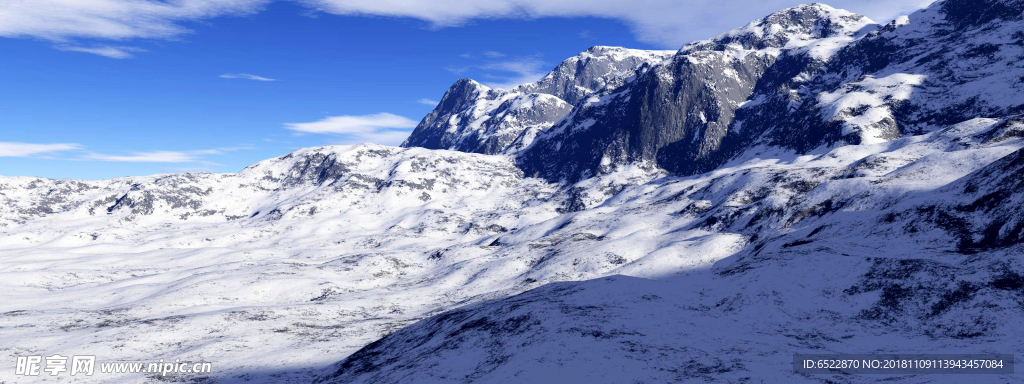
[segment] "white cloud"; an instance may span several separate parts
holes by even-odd
[[[285,128],[298,132],[308,133],[341,135],[346,137],[350,143],[365,142],[371,142],[388,145],[398,144],[409,134],[409,130],[417,125],[416,121],[400,116],[388,113],[378,113],[374,114],[355,116],[349,115],[328,117],[317,121],[305,123],[285,123]]]
[[[237,147],[226,147],[187,151],[166,151],[162,150],[141,152],[133,152],[123,155],[106,154],[91,152],[86,152],[83,157],[75,158],[69,160],[93,160],[115,162],[177,163],[200,163],[210,165],[217,165],[217,164],[204,160],[204,156],[217,155],[242,150],[253,149],[247,146],[239,146]],[[39,157],[55,153],[69,151],[84,151],[83,145],[67,143],[42,144],[11,142],[0,142],[0,157]]]
[[[670,48],[677,48],[690,41],[711,37],[781,9],[805,3],[799,0],[765,0],[761,1],[737,0],[646,0],[628,2],[617,0],[496,0],[490,1],[468,0],[440,0],[427,2],[414,0],[304,0],[309,4],[325,12],[346,15],[377,15],[414,18],[427,21],[436,27],[459,26],[472,19],[561,17],[595,17],[617,19],[629,24],[639,39]],[[880,22],[929,3],[933,0],[836,0],[831,5],[864,14]]]
[[[689,41],[711,37],[780,9],[801,4],[801,0],[686,0],[643,0],[628,2],[617,0],[490,0],[438,0],[432,1],[408,0],[299,0],[304,5],[331,14],[405,17],[423,20],[438,28],[457,26],[475,19],[560,17],[595,17],[616,19],[629,24],[639,39],[669,48],[676,48]],[[0,4],[0,37],[33,37],[63,42],[79,38],[118,40],[134,38],[170,38],[189,31],[182,23],[228,15],[250,14],[259,11],[272,0],[2,0]],[[928,3],[932,0],[836,0],[831,5],[864,14],[878,21],[884,21]]]
[[[188,152],[199,155],[216,155],[223,154],[228,152],[232,152],[244,150],[250,150],[255,148],[248,146],[238,146],[234,147],[221,147],[212,149],[198,150]]]
[[[469,67],[450,66],[446,66],[442,68],[446,71],[447,71],[456,75],[460,75],[468,71]]]
[[[251,80],[268,82],[277,81],[276,79],[268,78],[246,73],[241,73],[237,74],[223,74],[219,76],[220,78],[231,79],[244,79]]]
[[[113,162],[165,163],[200,163],[210,165],[219,165],[205,160],[204,161],[203,156],[223,154],[227,152],[232,152],[240,150],[253,149],[250,147],[240,146],[242,147],[226,147],[209,149],[186,151],[168,151],[164,150],[137,152],[131,152],[126,155],[117,155],[94,153],[89,153],[85,159]]]
[[[88,53],[115,59],[123,59],[132,58],[133,56],[132,52],[145,52],[145,50],[140,48],[125,46],[108,46],[86,47],[59,45],[54,47],[59,50]]]
[[[133,152],[128,155],[111,155],[95,153],[87,155],[87,159],[114,162],[143,162],[166,163],[191,163],[200,161],[199,157],[195,154],[185,152],[171,151],[151,151],[147,152]]]
[[[14,142],[0,142],[0,157],[29,157],[57,152],[77,150],[82,149],[79,144],[62,143],[50,144],[41,144]]]
[[[438,101],[426,98],[421,98],[416,101],[419,104],[427,105],[431,106],[435,106],[440,103]]]
[[[526,57],[510,58],[499,61],[486,61],[481,64],[476,64],[469,66],[447,66],[443,69],[456,75],[461,76],[472,69],[486,71],[481,77],[495,80],[483,83],[493,88],[510,89],[522,84],[534,82],[546,75],[549,68],[544,67],[544,62],[538,57]],[[507,55],[494,51],[483,52],[483,56],[491,58],[502,58]]]
[[[169,38],[189,31],[179,23],[232,14],[244,14],[258,11],[272,0],[178,0],[172,1],[153,0],[0,0],[0,37],[34,37],[57,41],[64,41],[74,38],[90,38],[115,40],[133,38]]]
[[[501,75],[490,75],[489,77],[495,78],[499,81],[489,82],[485,82],[484,84],[493,88],[510,89],[522,84],[534,82],[546,75],[548,71],[544,66],[544,62],[537,58],[520,58],[518,59],[489,63],[479,66],[480,69],[491,71],[496,71],[502,73]]]

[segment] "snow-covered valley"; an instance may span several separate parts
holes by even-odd
[[[963,0],[945,0],[888,25],[876,25],[858,15],[817,4],[785,10],[713,39],[688,45],[675,54],[597,47],[568,60],[539,82],[503,91],[460,80],[401,148],[371,144],[307,148],[227,174],[191,173],[85,181],[0,176],[0,373],[12,371],[16,355],[96,355],[99,361],[209,361],[214,372],[202,375],[102,374],[75,381],[114,382],[617,382],[962,382],[960,376],[794,375],[793,353],[1012,353],[1024,349],[1024,262],[1019,258],[1024,245],[1024,110],[1020,0],[987,0],[991,13],[954,12]],[[1020,382],[1019,374],[978,378],[979,382]],[[2,382],[58,381],[49,377],[2,377]],[[971,54],[972,64],[946,60]]]
[[[1021,153],[1021,139],[990,140],[1024,128],[1019,122],[978,119],[942,131],[881,144],[848,146],[792,158],[758,153],[707,175],[678,178],[633,167],[579,184],[580,193],[563,193],[541,180],[524,178],[504,157],[376,146],[312,148],[255,165],[236,175],[169,176],[81,182],[4,178],[8,217],[58,206],[77,207],[4,228],[2,335],[5,355],[88,352],[114,360],[152,358],[215,361],[219,380],[309,381],[324,367],[417,320],[464,304],[488,312],[505,297],[550,283],[620,275],[659,280],[651,283],[622,278],[547,287],[529,294],[551,305],[593,305],[593,309],[542,327],[563,337],[590,337],[561,331],[589,323],[614,343],[597,349],[561,342],[592,354],[563,356],[546,364],[567,364],[601,377],[587,361],[603,359],[653,368],[651,379],[708,376],[706,371],[673,372],[658,368],[701,356],[695,364],[727,368],[733,380],[759,373],[782,375],[793,348],[868,351],[922,348],[1019,349],[1020,273],[1015,248],[967,251],[943,222],[929,222],[923,210],[961,215],[966,231],[981,232],[999,217],[991,210],[972,214],[959,209],[1003,184],[983,182],[987,169]],[[662,341],[662,346],[621,362],[602,348],[621,348],[619,337],[641,343],[649,337]],[[664,319],[633,312],[667,310],[634,298],[645,295],[670,303]],[[971,285],[970,295],[933,314],[945,295]],[[526,369],[534,357],[511,353],[519,364],[501,366],[541,375],[548,369]],[[405,370],[388,368],[388,380],[430,381]],[[696,338],[709,348],[664,348]],[[454,359],[432,352],[411,354],[417,359]],[[605,315],[642,328],[615,328]],[[561,340],[538,332],[528,337],[549,343]],[[494,362],[468,360],[476,372]],[[670,319],[701,335],[677,332]],[[675,336],[667,339],[641,327],[654,327]],[[461,347],[450,353],[487,359],[486,354],[466,353]],[[896,299],[886,297],[895,286],[904,291]],[[652,323],[635,322],[621,316],[642,316]],[[1001,201],[1008,204],[1021,197],[1019,191]],[[588,300],[611,300],[607,305],[585,304]],[[39,200],[15,194],[32,190]],[[967,184],[979,186],[973,193],[962,192]],[[1009,278],[1010,290],[996,284]],[[513,350],[477,344],[474,348]]]

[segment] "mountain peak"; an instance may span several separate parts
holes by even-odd
[[[539,81],[508,90],[490,88],[468,78],[460,79],[451,86],[436,108],[423,119],[403,145],[439,149],[451,149],[492,154],[514,152],[527,146],[539,132],[545,130],[568,114],[576,103],[596,93],[621,85],[642,66],[658,63],[673,55],[675,51],[651,51],[609,46],[594,46],[581,53],[563,61]]]
[[[483,90],[489,90],[491,88],[470,78],[460,78],[454,82],[450,89],[459,89],[474,90],[478,89]]]
[[[574,105],[584,98],[611,86],[617,85],[625,78],[630,76],[643,65],[653,65],[672,56],[675,51],[643,50],[611,46],[592,46],[583,52],[563,61],[538,82],[520,86],[519,90],[524,92],[547,93],[558,97]]]
[[[589,56],[607,56],[621,59],[627,56],[646,56],[653,52],[660,52],[658,51],[654,51],[628,48],[616,46],[606,46],[599,45],[595,46],[591,46],[583,52],[573,58]],[[567,60],[573,60],[571,58]]]
[[[874,23],[870,19],[865,16],[842,9],[835,8],[823,3],[813,3],[811,4],[804,4],[788,8],[773,13],[759,20],[764,24],[768,25],[773,24],[779,24],[791,26],[801,26],[805,28],[812,28],[822,22],[840,23],[839,27],[849,26],[844,22],[858,22],[865,21],[869,23]],[[836,33],[842,30],[832,30],[827,32]],[[821,37],[827,37],[826,34]]]
[[[612,51],[620,51],[627,50],[627,48],[615,46],[610,46],[596,45],[592,46],[585,50],[585,52],[590,53],[600,53]]]
[[[683,47],[682,51],[707,50],[723,50],[727,46],[733,45],[748,49],[794,48],[807,45],[819,39],[854,36],[867,27],[876,24],[865,16],[819,3],[801,5],[781,10],[757,20],[752,21],[745,26],[721,34],[712,39],[694,42]]]

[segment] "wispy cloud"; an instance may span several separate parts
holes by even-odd
[[[163,163],[197,163],[209,165],[219,165],[204,159],[205,156],[218,155],[241,150],[253,149],[247,146],[227,147],[186,151],[169,151],[163,150],[136,152],[129,152],[125,154],[107,154],[88,151],[80,144],[66,143],[42,144],[14,142],[0,142],[0,157],[45,157],[56,153],[74,151],[79,152],[83,155],[67,158],[67,160],[90,160],[116,162]]]
[[[210,149],[198,150],[190,151],[190,153],[201,155],[218,155],[233,152],[245,150],[251,150],[255,148],[248,146],[235,146],[233,147],[222,147]]]
[[[133,56],[132,52],[145,52],[146,50],[134,47],[124,46],[108,46],[86,47],[62,45],[58,45],[54,47],[59,50],[77,52],[88,53],[115,59],[123,59],[132,58]]]
[[[461,75],[466,72],[470,69],[470,67],[462,66],[446,66],[442,68],[446,71],[447,71],[456,75]]]
[[[241,146],[239,147],[227,147],[208,149],[185,151],[173,151],[161,150],[137,152],[133,152],[118,155],[112,154],[90,153],[86,155],[86,159],[111,162],[163,163],[198,163],[210,165],[218,165],[218,164],[205,160],[203,156],[218,155],[241,150],[253,149],[251,147]]]
[[[15,142],[0,142],[0,157],[30,157],[60,152],[78,150],[82,148],[79,144],[64,143],[42,144]]]
[[[439,103],[438,101],[426,98],[421,98],[416,101],[419,104],[434,106],[438,104]]]
[[[242,79],[260,81],[268,82],[277,81],[277,79],[268,78],[251,74],[243,73],[236,74],[223,74],[218,77],[228,79]]]
[[[689,0],[683,4],[678,0],[646,0],[640,3],[617,0],[502,0],[486,1],[452,0],[419,1],[409,0],[380,1],[368,0],[300,0],[299,3],[318,11],[340,15],[360,15],[402,17],[424,20],[436,28],[459,26],[475,19],[565,17],[597,17],[619,20],[630,26],[639,39],[669,48],[676,48],[692,40],[711,37],[723,31],[745,24],[749,21],[797,3],[791,0],[767,0],[756,2],[745,0]],[[152,39],[168,39],[190,31],[185,25],[191,22],[223,16],[252,14],[261,10],[273,0],[0,0],[0,37],[29,37],[61,42],[83,39],[118,41],[137,38]],[[831,5],[862,13],[879,21],[886,21],[897,15],[927,4],[933,0],[834,0]]]
[[[83,0],[0,0],[0,37],[32,37],[55,41],[67,41],[77,38],[120,40],[135,38],[170,38],[190,31],[180,23],[228,15],[247,14],[257,12],[271,0]]]
[[[417,125],[416,121],[401,116],[388,113],[379,113],[367,115],[348,115],[328,117],[317,121],[304,123],[284,123],[285,128],[298,132],[307,133],[339,135],[345,137],[348,143],[371,142],[388,145],[398,144],[409,134],[409,130]]]
[[[491,82],[485,82],[485,85],[495,88],[509,89],[524,84],[534,82],[545,76],[547,72],[545,69],[543,61],[536,57],[528,57],[509,60],[492,62],[479,66],[479,68],[484,70],[498,72],[498,74],[490,74],[490,77],[497,79],[497,81]]]
[[[513,60],[492,62],[479,66],[483,69],[510,72],[521,74],[535,73],[539,72],[539,68],[543,65],[543,61],[535,57],[529,58],[521,58]]]
[[[690,41],[711,37],[778,10],[800,4],[792,0],[766,0],[754,2],[747,0],[645,0],[638,3],[618,0],[505,0],[483,1],[455,0],[416,1],[410,0],[381,1],[363,0],[306,0],[324,12],[345,15],[376,15],[413,18],[428,21],[435,27],[447,27],[460,26],[474,19],[512,18],[531,19],[546,17],[595,17],[619,20],[630,26],[639,40],[660,45],[666,48],[677,48]],[[930,3],[934,0],[833,0],[830,5],[865,14],[879,21],[886,21],[904,12]]]
[[[195,154],[185,152],[169,151],[150,151],[148,152],[133,152],[127,155],[115,155],[92,153],[87,156],[88,159],[94,160],[114,162],[141,162],[164,163],[191,163],[200,161],[199,157]]]
[[[530,57],[508,57],[504,54],[496,51],[486,51],[481,56],[489,59],[477,60],[474,64],[463,66],[447,66],[442,69],[462,77],[471,70],[483,71],[481,77],[495,80],[483,83],[493,88],[511,89],[522,84],[534,82],[546,75],[547,71],[539,55]]]

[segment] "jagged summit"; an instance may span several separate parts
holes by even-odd
[[[615,169],[619,165],[634,163],[652,164],[673,172],[688,174],[712,170],[745,146],[739,135],[759,135],[753,131],[735,129],[741,108],[759,105],[750,101],[786,92],[797,83],[803,81],[838,51],[863,35],[873,24],[865,17],[819,4],[795,7],[778,12],[712,39],[687,45],[670,58],[635,73],[635,79],[590,102],[578,105],[570,115],[539,136],[532,146],[520,153],[519,164],[527,174],[540,176],[552,181],[576,181]],[[560,158],[563,162],[556,164],[543,159]]]
[[[1024,89],[1020,37],[1021,1],[991,0],[978,3],[946,0],[882,27],[859,15],[817,3],[780,11],[715,38],[686,45],[676,56],[636,74],[635,80],[590,103],[580,104],[571,114],[537,137],[532,146],[520,153],[519,164],[526,173],[551,180],[572,182],[610,171],[624,164],[642,163],[685,175],[711,171],[752,148],[770,146],[798,153],[844,144],[881,143],[910,134],[920,134],[978,116],[997,117],[1024,112],[1019,93]],[[562,158],[558,165],[544,159]]]
[[[536,135],[567,115],[575,103],[586,97],[620,85],[640,67],[657,63],[672,55],[673,51],[647,51],[615,47],[595,46],[580,54],[562,62],[543,78],[534,83],[525,84],[511,90],[493,89],[470,79],[461,79],[451,86],[437,107],[422,120],[402,146],[454,150],[492,154],[514,153],[528,146]]]
[[[621,85],[621,81],[643,65],[653,65],[671,56],[675,52],[669,51],[653,51],[604,46],[593,46],[580,54],[562,62],[543,78],[535,83],[522,85],[517,89],[524,92],[536,92],[554,95],[573,105],[585,98],[604,89]]]
[[[683,52],[709,49],[722,50],[729,45],[735,45],[746,49],[761,50],[773,48],[782,49],[790,49],[808,46],[831,38],[838,41],[832,41],[826,47],[816,47],[814,57],[826,57],[832,50],[827,49],[842,46],[841,42],[847,42],[857,35],[861,35],[877,28],[876,24],[867,17],[841,9],[837,9],[825,4],[815,3],[788,8],[771,14],[761,19],[755,20],[744,26],[721,34],[711,39],[689,43],[682,48]]]

